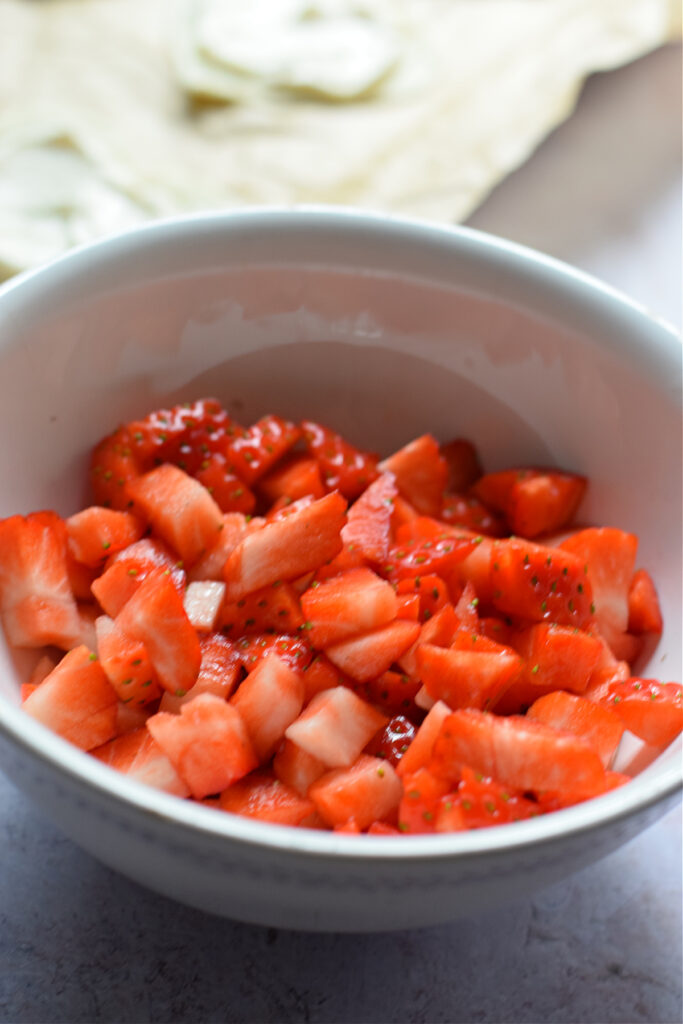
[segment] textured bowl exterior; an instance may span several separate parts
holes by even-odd
[[[268,409],[329,420],[356,440],[386,452],[426,429],[444,438],[458,433],[474,437],[491,469],[518,461],[568,465],[588,474],[592,482],[584,519],[622,526],[640,534],[642,560],[658,579],[667,628],[649,667],[652,675],[681,679],[681,564],[680,341],[613,291],[550,259],[474,232],[340,211],[253,211],[193,218],[156,225],[86,248],[0,288],[0,407],[11,442],[0,450],[0,516],[44,506],[69,514],[83,498],[81,482],[91,442],[146,407],[215,392],[246,421]],[[631,784],[598,800],[530,822],[474,833],[392,839],[348,836],[267,826],[157,793],[118,775],[44,730],[18,709],[18,687],[30,660],[0,649],[0,766],[68,836],[99,859],[144,885],[206,911],[260,924],[314,930],[379,930],[439,923],[530,893],[607,854],[658,818],[679,796],[681,781],[680,745],[648,764]]]

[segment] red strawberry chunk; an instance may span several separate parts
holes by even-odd
[[[397,588],[397,595],[406,595],[413,594],[418,596],[419,602],[419,620],[425,622],[430,619],[446,605],[450,603],[448,590],[442,579],[435,574],[422,576],[418,575],[412,578],[406,578],[399,581]]]
[[[341,826],[352,820],[361,831],[376,821],[389,818],[394,815],[401,799],[402,786],[391,764],[378,758],[362,755],[351,767],[339,769],[326,773],[310,787],[309,796],[324,821],[332,827]]]
[[[324,564],[315,572],[314,579],[316,583],[321,583],[348,570],[358,568],[362,568],[366,566],[366,561],[359,549],[355,547],[351,548],[345,546],[336,556]]]
[[[102,565],[106,558],[128,547],[140,539],[144,531],[143,524],[132,514],[101,507],[94,506],[85,509],[66,520],[66,525],[70,554],[81,564],[94,568]]]
[[[462,534],[452,534],[442,528],[440,536],[434,539],[418,539],[394,545],[390,550],[387,561],[382,570],[383,574],[390,580],[395,581],[416,576],[434,574],[446,579],[451,571],[468,556],[476,545],[473,537]]]
[[[462,827],[470,829],[515,822],[537,816],[544,811],[536,801],[525,798],[522,792],[502,785],[491,778],[482,777],[466,766],[462,766],[462,778],[456,794],[445,798],[441,805],[444,810],[449,799],[454,800],[457,806]]]
[[[284,459],[269,473],[260,479],[258,485],[260,494],[271,504],[281,499],[292,502],[309,496],[316,500],[324,496],[326,489],[323,483],[318,462],[313,458],[303,455],[292,455]]]
[[[329,494],[286,519],[269,523],[262,529],[246,536],[227,558],[223,573],[227,584],[226,599],[236,601],[247,594],[280,580],[292,580],[316,568],[340,552],[342,545],[340,534],[345,521],[346,502],[339,494]]]
[[[327,647],[325,652],[330,661],[348,675],[359,682],[366,682],[382,674],[414,643],[420,633],[420,624],[402,619],[397,619],[387,625]]]
[[[397,494],[395,479],[391,473],[384,473],[368,487],[349,509],[347,522],[342,531],[342,540],[347,547],[357,549],[363,557],[372,562],[381,564],[387,560],[390,544],[393,504]]]
[[[301,604],[310,642],[316,647],[323,648],[363,632],[378,628],[392,621],[396,617],[397,609],[396,595],[391,585],[367,568],[350,569],[308,590],[302,595]]]
[[[586,699],[559,690],[541,697],[528,710],[527,717],[546,724],[556,729],[574,734],[582,738],[599,756],[605,768],[609,767],[624,731],[624,725],[614,711]]]
[[[402,594],[397,594],[397,617],[403,619],[415,622],[420,622],[420,599],[418,594],[404,593]]]
[[[36,647],[52,645],[68,649],[78,644],[81,628],[77,608],[70,587],[67,564],[66,530],[63,521],[53,512],[38,512],[25,517],[15,515],[0,522],[0,616],[8,641],[16,647]]]
[[[571,523],[584,496],[587,484],[585,477],[561,472],[538,472],[531,476],[516,480],[513,486],[505,514],[513,533],[527,538],[531,538],[561,530]]]
[[[306,795],[313,782],[328,771],[327,766],[317,758],[303,750],[290,740],[286,738],[279,748],[273,760],[273,770],[278,779],[301,795]]]
[[[626,632],[628,625],[630,584],[633,578],[638,541],[634,535],[615,528],[591,528],[574,534],[561,543],[560,548],[564,551],[572,553],[585,567],[591,585],[596,621],[601,633],[610,645],[614,636]]]
[[[604,769],[599,757],[587,743],[578,737],[561,732],[542,723],[517,716],[505,718],[472,709],[455,711],[445,719],[435,743],[430,764],[432,770],[443,777],[458,780],[463,764],[503,784],[525,791],[568,790],[589,795],[604,780]]]
[[[161,696],[161,690],[156,673],[143,643],[126,635],[117,623],[106,616],[101,616],[96,621],[97,650],[100,662],[109,681],[121,701],[143,706],[156,700]]]
[[[442,700],[453,709],[470,707],[484,709],[493,705],[502,694],[520,674],[523,660],[512,649],[501,646],[477,634],[472,635],[463,633],[456,638],[456,645],[447,649],[424,643],[418,649],[417,658],[420,677],[429,695],[435,700]]]
[[[144,579],[135,593],[126,604],[116,620],[121,630],[144,644],[162,686],[172,693],[189,690],[197,679],[201,661],[201,654],[199,640],[186,615],[182,600],[173,584],[163,570],[156,570]]]
[[[324,690],[331,689],[339,685],[347,685],[348,682],[336,667],[322,653],[317,653],[313,658],[303,674],[305,693],[304,703],[308,704],[315,695]]]
[[[166,546],[159,541],[146,538],[135,543],[113,556],[107,564],[104,571],[92,584],[92,592],[107,615],[113,618],[117,616],[125,604],[133,595],[142,581],[155,569],[165,570],[179,593],[183,596],[185,589],[185,574],[177,560]]]
[[[243,816],[280,825],[299,826],[315,811],[315,805],[296,791],[268,772],[260,770],[233,784],[221,794],[219,803],[222,810]]]
[[[275,415],[267,415],[247,429],[241,436],[234,439],[227,448],[227,458],[235,473],[243,480],[250,485],[274,466],[277,461],[300,439],[301,432],[296,425]]]
[[[312,699],[305,711],[286,730],[287,738],[329,767],[346,767],[354,762],[373,735],[386,724],[387,719],[343,685],[320,693]]]
[[[413,680],[404,673],[388,670],[375,679],[371,680],[366,683],[354,686],[354,690],[367,701],[375,706],[384,713],[392,716],[398,714],[410,716],[420,715],[420,711],[416,711],[414,699],[420,687],[420,683]]]
[[[439,514],[441,520],[451,528],[455,526],[491,536],[502,536],[506,531],[503,522],[484,505],[474,497],[450,492],[444,495],[442,508]]]
[[[450,783],[434,775],[426,767],[421,767],[414,774],[402,774],[403,793],[400,803],[398,816],[399,828],[401,832],[414,834],[431,833],[436,830],[436,819],[441,799],[450,791]]]
[[[218,543],[219,535],[223,528],[223,516],[219,508],[202,485],[175,466],[165,464],[130,483],[127,488],[137,514],[145,518],[165,542],[188,564],[195,562],[208,550]]]
[[[234,690],[242,674],[242,666],[239,652],[234,644],[219,633],[212,633],[200,639],[201,663],[197,681],[187,693],[181,696],[164,691],[159,710],[179,713],[181,705],[189,702],[201,693],[209,693],[227,700]]]
[[[193,628],[199,632],[208,633],[214,630],[223,603],[225,591],[225,583],[210,580],[193,582],[188,585],[184,598],[184,609]]]
[[[426,643],[442,647],[449,647],[454,639],[460,623],[452,605],[447,604],[422,626],[420,632],[412,645],[397,659],[400,666],[407,675],[416,680],[419,678],[419,669],[417,657],[420,645]]]
[[[233,422],[217,400],[209,398],[153,412],[143,419],[129,423],[127,429],[133,451],[141,465],[148,469],[163,462],[172,462],[193,475],[207,456],[217,452],[224,453],[229,441],[243,432],[243,428]]]
[[[247,729],[255,753],[261,763],[272,757],[287,729],[297,718],[302,709],[304,697],[304,686],[300,675],[275,654],[271,654],[260,662],[241,684],[232,699],[232,704],[238,709]]]
[[[68,652],[55,668],[26,700],[23,704],[23,710],[47,727],[83,750],[89,750],[102,744],[113,738],[116,732],[117,697],[96,657],[83,645]]]
[[[161,711],[147,720],[147,729],[169,759],[196,800],[222,791],[257,767],[258,761],[250,742],[246,727],[238,711],[234,706],[211,694],[205,692],[181,707],[179,716]]]
[[[366,746],[365,753],[388,760],[395,768],[416,736],[416,727],[409,719],[402,715],[397,715],[392,718],[383,729],[376,734]]]
[[[349,500],[355,499],[373,482],[377,475],[377,458],[369,453],[357,449],[338,434],[319,424],[312,421],[303,421],[301,426],[305,443],[309,451],[318,461],[325,486],[330,490],[337,490]]]
[[[602,644],[598,638],[586,632],[551,623],[540,623],[518,633],[513,644],[525,660],[524,676],[530,684],[556,690],[568,690],[579,694],[585,690],[602,654]]]
[[[223,572],[226,561],[229,555],[247,534],[257,531],[265,525],[265,520],[259,517],[248,518],[240,512],[228,513],[223,516],[223,528],[219,534],[217,543],[200,558],[188,571],[188,578],[192,581],[198,581],[211,579],[223,582]]]
[[[657,592],[653,581],[647,570],[639,569],[634,574],[630,584],[628,596],[628,632],[635,634],[661,634],[663,627],[663,622]]]
[[[607,695],[602,702],[618,715],[625,727],[631,732],[652,746],[665,746],[672,742],[683,730],[683,693],[680,683],[661,683],[656,680],[633,677],[626,680],[612,682],[609,686]]]
[[[248,515],[253,511],[256,503],[256,497],[243,480],[232,471],[225,456],[217,452],[207,456],[193,475],[206,489],[222,512],[226,513],[237,512]]]
[[[171,762],[144,726],[126,733],[95,749],[91,750],[91,754],[103,763],[137,781],[163,791],[183,798],[189,796],[189,790],[174,768]]]
[[[220,628],[231,636],[238,636],[245,633],[266,631],[276,629],[281,632],[294,633],[301,627],[304,621],[298,596],[290,584],[278,582],[264,587],[233,602],[224,602],[220,610],[219,621]]]
[[[493,603],[501,611],[534,621],[548,621],[584,629],[592,619],[594,608],[591,581],[586,571],[586,563],[570,551],[556,548],[549,548],[519,539],[493,542],[491,552],[491,578],[493,582]]]
[[[439,516],[449,476],[448,464],[441,454],[437,443],[431,435],[425,434],[410,443],[380,463],[379,468],[380,472],[390,472],[394,474],[399,493],[421,513],[428,516]]]
[[[440,452],[448,467],[448,486],[450,490],[457,492],[463,492],[469,489],[481,476],[483,471],[476,448],[469,440],[458,438],[441,445]]]
[[[243,666],[250,673],[261,660],[270,654],[274,653],[298,672],[303,673],[311,661],[313,654],[310,646],[304,639],[284,634],[255,634],[240,637],[235,643]]]
[[[90,483],[93,496],[97,505],[123,511],[127,510],[130,504],[130,500],[126,490],[126,485],[140,474],[140,468],[132,449],[131,437],[126,429],[121,428],[98,444],[92,453],[90,471]]]

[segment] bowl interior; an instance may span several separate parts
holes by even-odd
[[[591,484],[580,518],[587,523],[619,526],[640,536],[638,564],[648,568],[657,582],[666,625],[647,672],[662,679],[681,679],[681,507],[680,344],[668,332],[604,289],[551,263],[467,232],[448,232],[386,222],[353,224],[344,218],[244,217],[148,229],[75,255],[0,292],[0,405],[5,439],[0,451],[0,517],[47,507],[69,515],[86,501],[85,473],[92,444],[122,422],[164,404],[216,395],[246,424],[267,411],[322,420],[362,445],[386,454],[423,431],[443,440],[462,435],[476,442],[487,470],[520,464],[556,465],[586,474]],[[0,693],[14,703],[29,658],[14,657],[0,639]],[[678,754],[670,750],[647,769],[657,773]]]

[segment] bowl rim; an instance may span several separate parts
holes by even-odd
[[[549,301],[559,296],[569,301],[581,296],[581,315],[606,320],[625,331],[623,342],[626,356],[647,365],[664,390],[669,391],[682,354],[681,341],[675,329],[624,294],[580,270],[527,247],[471,228],[435,224],[414,218],[356,210],[309,205],[295,208],[265,207],[193,214],[149,223],[70,251],[51,263],[16,276],[0,286],[0,326],[5,315],[9,324],[44,290],[100,275],[135,252],[151,253],[198,238],[218,239],[235,230],[256,233],[275,230],[295,236],[314,236],[329,246],[331,234],[347,241],[364,235],[376,236],[392,247],[404,243],[415,250],[414,263],[420,250],[455,255],[466,262],[485,263],[521,282],[537,286]],[[613,824],[670,799],[683,789],[683,761],[678,769],[674,758],[655,773],[636,776],[628,785],[574,807],[519,823],[467,832],[393,837],[352,835],[274,825],[229,814],[163,793],[130,779],[93,759],[26,715],[6,699],[0,697],[0,731],[5,739],[82,789],[143,815],[150,824],[160,819],[206,838],[231,840],[234,844],[355,863],[360,859],[399,861],[405,863],[462,859],[541,846]],[[646,339],[647,361],[642,348]]]

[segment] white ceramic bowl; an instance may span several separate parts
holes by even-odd
[[[520,462],[565,465],[591,479],[586,519],[629,529],[641,536],[640,563],[650,567],[658,583],[667,628],[649,668],[652,676],[681,679],[681,346],[678,338],[620,295],[566,266],[516,246],[476,233],[347,211],[262,211],[203,216],[147,227],[77,251],[0,289],[0,516],[49,506],[69,515],[84,500],[83,476],[92,443],[119,423],[168,402],[216,394],[244,421],[270,410],[327,421],[357,442],[385,453],[425,430],[443,439],[462,434],[476,440],[488,469]],[[607,854],[659,817],[674,802],[681,785],[680,746],[669,749],[627,786],[595,801],[528,822],[466,834],[395,838],[358,837],[264,825],[160,794],[118,775],[45,730],[17,708],[23,665],[4,646],[0,650],[0,765],[73,840],[109,865],[148,887],[213,913],[268,925],[324,930],[378,930],[442,922],[544,886]]]

